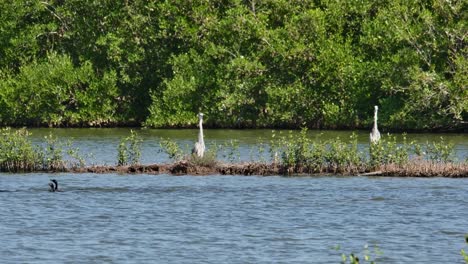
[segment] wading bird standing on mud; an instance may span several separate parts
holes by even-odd
[[[199,157],[203,157],[205,150],[204,138],[203,131],[202,122],[203,124],[203,113],[199,113],[198,115],[199,119],[199,129],[198,142],[196,142],[194,147],[192,150],[192,154],[196,154]]]
[[[377,118],[378,106],[374,106],[374,125],[370,134],[370,142],[373,143],[377,143],[380,139],[380,132],[378,131],[377,122]]]

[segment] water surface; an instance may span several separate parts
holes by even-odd
[[[87,155],[86,160],[88,164],[98,164],[115,165],[117,161],[117,148],[121,140],[130,135],[130,128],[62,129],[31,129],[32,139],[38,142],[43,141],[43,137],[51,133],[60,139],[72,141],[83,155]],[[265,129],[249,130],[204,129],[205,141],[209,150],[213,144],[222,145],[228,144],[232,140],[236,140],[239,150],[233,155],[236,161],[270,161],[270,154],[268,148],[272,138],[272,130]],[[186,154],[190,152],[198,136],[198,130],[194,129],[137,129],[138,134],[143,139],[141,163],[145,164],[170,162],[169,158],[160,148],[161,139],[168,138],[177,142]],[[432,142],[439,142],[442,136],[446,142],[454,144],[455,155],[458,160],[465,160],[468,156],[468,134],[407,134],[407,142],[416,141],[421,143]],[[343,140],[348,140],[353,131],[323,131],[313,130],[308,132],[308,136],[314,141],[334,139],[338,137]],[[362,152],[367,152],[369,147],[369,131],[354,131],[358,135],[358,147]],[[276,137],[287,136],[290,131],[275,131]],[[218,159],[229,159],[229,157],[224,157],[220,151]],[[397,138],[400,143],[403,137],[399,133]],[[298,135],[299,131],[292,131],[293,135]]]
[[[462,263],[460,249],[468,250],[463,238],[468,231],[468,180],[436,178],[427,179],[407,178],[325,177],[295,177],[193,176],[93,174],[3,174],[0,179],[0,263],[258,263],[339,263],[341,254],[354,252],[362,256],[365,245],[372,252],[376,245],[383,253],[375,257],[378,263]],[[84,154],[93,154],[86,158],[88,164],[115,164],[117,159],[117,147],[121,139],[129,135],[130,129],[31,129],[33,141],[40,142],[49,132],[64,140],[70,140]],[[271,138],[271,130],[205,130],[206,144],[224,144],[235,138],[239,145],[238,161],[269,159],[267,151],[258,152],[259,145],[267,147]],[[141,160],[143,164],[169,162],[167,155],[161,151],[159,144],[162,137],[174,140],[188,152],[197,138],[198,130],[159,130],[146,129],[137,131],[143,140]],[[464,134],[409,134],[407,139],[422,142],[438,141],[441,136],[455,145],[457,159],[464,160],[468,154],[468,136]],[[339,137],[345,140],[352,134],[348,131],[310,131],[309,135],[314,141]],[[50,178],[58,179],[63,192],[50,193],[46,189]],[[368,149],[368,132],[358,132],[358,143],[361,150]]]
[[[61,174],[0,174],[0,263],[241,263],[339,263],[341,254],[354,252],[362,256],[365,244],[371,251],[376,244],[382,253],[376,259],[378,263],[462,263],[460,249],[468,249],[464,244],[468,215],[468,182],[464,179],[371,178],[361,177],[285,177],[203,176],[180,176]],[[57,179],[63,192],[51,193],[47,191],[48,180],[53,177]]]

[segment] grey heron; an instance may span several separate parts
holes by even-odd
[[[374,106],[374,125],[370,134],[370,142],[373,143],[377,143],[380,139],[380,133],[377,126],[377,120],[378,106]]]
[[[198,115],[199,121],[199,127],[198,142],[196,142],[194,147],[192,150],[192,154],[196,154],[198,157],[202,157],[204,156],[205,148],[204,138],[203,131],[203,125],[202,127],[203,119],[203,113],[199,113]]]

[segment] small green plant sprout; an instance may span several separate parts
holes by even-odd
[[[223,158],[226,158],[229,162],[233,163],[237,160],[240,160],[239,141],[237,140],[231,140],[225,142],[220,148],[222,149],[223,153]]]
[[[67,151],[68,156],[73,159],[69,161],[69,167],[76,168],[82,168],[86,165],[84,157],[80,155],[79,148],[72,148],[70,147]],[[91,156],[92,154],[91,152],[87,157]]]
[[[14,130],[7,127],[0,130],[0,171],[12,172],[29,171],[33,171],[42,167],[42,156],[41,150],[37,151],[32,144],[29,138],[30,134],[25,128]]]
[[[118,166],[123,166],[127,164],[127,146],[125,140],[121,140],[118,147],[118,157],[117,155],[118,163],[117,161]]]
[[[403,165],[409,163],[409,155],[412,144],[413,143],[407,144],[406,134],[403,134],[403,144],[397,144],[396,136],[388,134],[386,138],[382,138],[379,142],[371,145],[370,150],[370,165],[374,167],[379,167],[380,165],[391,164]]]
[[[0,171],[17,172],[23,171],[28,172],[41,170],[56,171],[63,171],[70,167],[74,168],[80,166],[84,166],[84,159],[79,156],[78,149],[74,149],[69,141],[65,143],[60,141],[51,134],[44,137],[44,142],[37,144],[33,144],[29,138],[30,134],[26,129],[11,130],[10,128],[0,129]],[[64,155],[68,153],[68,158],[73,158],[70,160],[65,160]]]
[[[280,161],[280,153],[279,155],[280,149],[280,144],[278,138],[277,140],[276,131],[274,130],[272,130],[272,134],[271,135],[269,151],[271,160],[274,164],[278,164]],[[281,134],[281,131],[280,132]]]
[[[141,146],[142,140],[135,131],[131,130],[130,132],[130,136],[126,137],[127,138],[122,139],[118,147],[118,153],[117,157],[119,161],[117,162],[119,166],[128,165],[135,165],[139,164],[139,162],[141,155]]]
[[[162,138],[160,142],[161,151],[167,154],[169,158],[173,161],[179,161],[183,159],[184,157],[184,152],[175,141],[171,140],[168,138]]]
[[[329,167],[332,171],[337,172],[341,172],[356,173],[360,164],[361,164],[362,159],[358,150],[357,145],[357,136],[354,132],[349,138],[349,142],[342,141],[338,138],[328,143],[328,152],[325,157]],[[372,144],[377,145],[378,143]]]
[[[260,163],[264,163],[266,162],[265,155],[265,145],[261,140],[258,144],[258,149],[257,153],[258,151],[259,161]]]
[[[65,165],[63,157],[63,144],[61,144],[52,134],[48,134],[50,135],[44,137],[46,144],[46,145],[44,153],[44,163],[46,168],[50,170],[63,170],[65,167]]]
[[[342,254],[342,262],[340,263],[347,264],[345,263],[354,264],[359,264],[359,258],[352,253],[348,256],[344,254]]]
[[[260,137],[257,144],[250,148],[249,153],[249,160],[252,162],[256,162],[265,163],[266,161],[266,145],[262,140]],[[257,157],[259,158],[254,158],[254,156]],[[271,148],[268,150],[271,151]],[[274,160],[273,163],[275,164]],[[240,156],[239,159],[240,161]]]

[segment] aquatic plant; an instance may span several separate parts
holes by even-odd
[[[142,140],[134,130],[130,130],[130,136],[123,138],[120,143],[118,147],[118,154],[117,156],[118,160],[117,164],[120,166],[127,165],[135,165],[139,164],[140,159],[141,155],[141,146]]]
[[[280,146],[279,147],[279,142],[276,138],[276,132],[277,131],[273,130],[271,132],[271,137],[269,147],[270,147],[269,149],[270,157],[274,165],[279,163],[279,158],[278,154]],[[281,135],[281,130],[280,133]]]
[[[454,144],[452,143],[445,142],[444,138],[440,136],[440,141],[438,142],[426,143],[426,151],[427,155],[431,161],[438,162],[449,162],[453,161],[453,156]]]
[[[358,151],[357,144],[357,135],[353,133],[350,137],[348,142],[343,142],[338,138],[328,143],[328,151],[326,154],[326,161],[329,167],[329,171],[338,172],[357,173],[362,164],[362,153]]]
[[[466,264],[468,264],[468,254],[463,250],[465,249],[461,249],[461,254]],[[465,241],[468,246],[468,234],[466,235],[465,236]]]
[[[168,138],[162,138],[160,141],[160,147],[162,148],[159,150],[167,154],[170,159],[174,161],[179,161],[183,159],[184,157],[184,152],[179,146],[176,142]]]
[[[363,253],[363,257],[361,260],[356,254],[352,253],[348,255],[343,253],[341,255],[341,262],[339,263],[346,264],[356,264],[363,263],[376,264],[377,262],[375,261],[376,257],[382,255],[382,251],[380,249],[377,245],[374,246],[372,250],[371,250],[367,244],[364,247]],[[341,249],[339,245],[334,248],[335,250],[339,250]]]
[[[118,147],[118,154],[117,158],[118,160],[117,162],[118,166],[122,166],[127,164],[127,146],[125,140],[121,140]]]
[[[72,168],[81,168],[85,167],[85,160],[83,156],[81,154],[79,148],[75,148],[71,147],[71,142],[69,142],[68,141],[67,146],[70,146],[67,150],[66,152],[69,158],[71,158],[71,160],[68,160],[67,163],[67,167]],[[93,155],[92,153],[88,153],[87,157],[91,157]]]
[[[202,158],[194,154],[190,155],[187,160],[193,165],[195,166],[208,167],[215,167],[218,162],[216,158],[218,153],[219,146],[215,143],[211,143],[207,149],[207,150]]]
[[[49,135],[44,137],[44,141],[37,146],[35,146],[37,154],[39,155],[42,161],[42,169],[50,171],[64,171],[68,169],[81,168],[85,166],[85,160],[82,154],[80,153],[79,148],[73,147],[71,140],[65,141],[61,140],[55,136],[50,133]]]
[[[231,139],[232,140],[227,141],[219,147],[222,152],[222,155],[225,160],[226,158],[229,162],[233,163],[237,160],[240,160],[239,141],[234,139],[235,140]]]
[[[266,152],[267,148],[261,138],[257,144],[250,148],[249,154],[249,158],[250,162],[255,162],[266,163]],[[254,157],[255,155],[255,159]]]
[[[376,143],[370,145],[370,166],[374,167],[378,167],[382,165],[388,164],[392,164],[403,165],[409,162],[410,153],[414,145],[414,142],[407,143],[406,134],[403,135],[403,144],[397,144],[396,136],[388,134],[386,137],[382,137],[380,141]]]
[[[34,147],[29,139],[30,133],[25,129],[13,130],[9,128],[5,128],[1,130],[0,141],[0,170],[8,172],[32,171],[38,168],[41,161],[41,157],[40,152],[36,152]]]
[[[10,128],[4,128],[0,130],[0,171],[11,172],[51,171],[63,171],[69,168],[83,167],[85,165],[84,158],[79,154],[79,150],[71,146],[71,142],[62,142],[52,135],[45,136],[44,141],[34,145],[30,139],[30,132],[24,128],[13,130]],[[69,158],[68,161],[65,157]]]
[[[298,137],[290,131],[287,136],[279,136],[277,142],[272,142],[273,146],[270,150],[273,159],[278,161],[279,165],[286,174],[297,173],[318,173],[322,172],[347,173],[355,173],[361,170],[365,164],[363,152],[358,151],[357,144],[357,134],[352,134],[348,141],[342,141],[339,137],[333,140],[313,142],[307,135],[307,129],[302,129]]]
[[[66,166],[63,156],[63,152],[62,145],[58,141],[56,137],[55,138],[52,134],[48,134],[50,135],[44,137],[45,141],[44,152],[45,154],[43,158],[43,163],[45,168],[49,170],[64,170]]]

